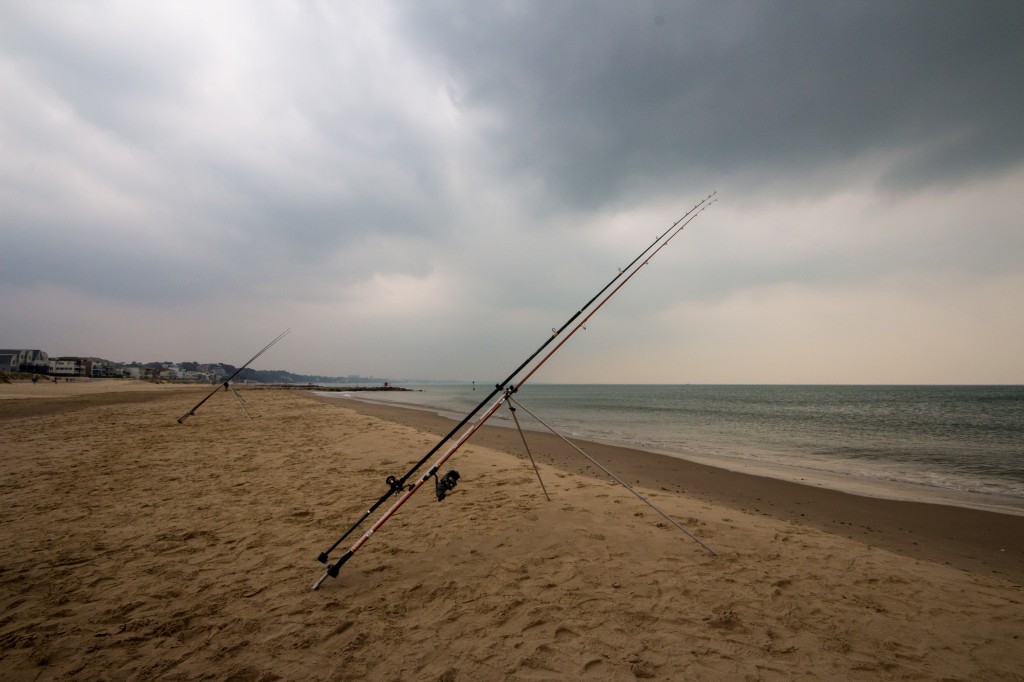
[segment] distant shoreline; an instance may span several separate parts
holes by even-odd
[[[303,390],[329,392],[414,392],[418,390],[395,386],[351,386],[347,385],[341,386],[318,384],[279,384],[243,383],[235,386],[239,388],[256,389],[272,389]]]

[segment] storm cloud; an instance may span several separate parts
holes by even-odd
[[[0,11],[0,345],[112,358],[234,361],[288,326],[296,331],[263,365],[317,374],[375,374],[394,378],[489,379],[509,368],[694,202],[717,188],[720,200],[633,283],[544,379],[558,381],[777,382],[1021,382],[1024,374],[1015,350],[1024,336],[1024,244],[1019,197],[1024,186],[1023,8],[1020,3],[846,2],[749,3],[599,2],[282,3],[7,2]]]

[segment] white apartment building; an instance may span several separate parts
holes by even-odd
[[[77,358],[59,358],[55,359],[49,359],[49,374],[56,376],[82,376],[84,373],[82,366]]]

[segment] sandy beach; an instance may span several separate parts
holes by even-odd
[[[182,425],[175,421],[211,389],[112,381],[65,384],[0,384],[2,547],[0,551],[0,675],[2,679],[426,680],[849,679],[1024,680],[1024,517],[933,505],[878,500],[741,474],[647,453],[589,444],[584,447],[717,551],[712,556],[552,437],[531,433],[531,447],[552,500],[546,501],[515,431],[485,428],[450,464],[463,478],[442,504],[424,489],[317,593],[309,589],[324,569],[315,559],[386,490],[384,478],[405,473],[453,424],[431,414],[345,401],[323,401],[298,390],[242,389],[251,420],[229,393],[216,395]]]

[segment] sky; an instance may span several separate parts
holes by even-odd
[[[535,375],[534,381],[583,383],[1024,384],[1024,2],[874,1],[710,2],[524,1],[182,2],[3,0],[0,4],[0,346],[124,361],[244,362],[286,328],[293,331],[253,365],[308,374],[490,382],[503,379],[670,224],[712,191],[719,198],[625,287]]]

